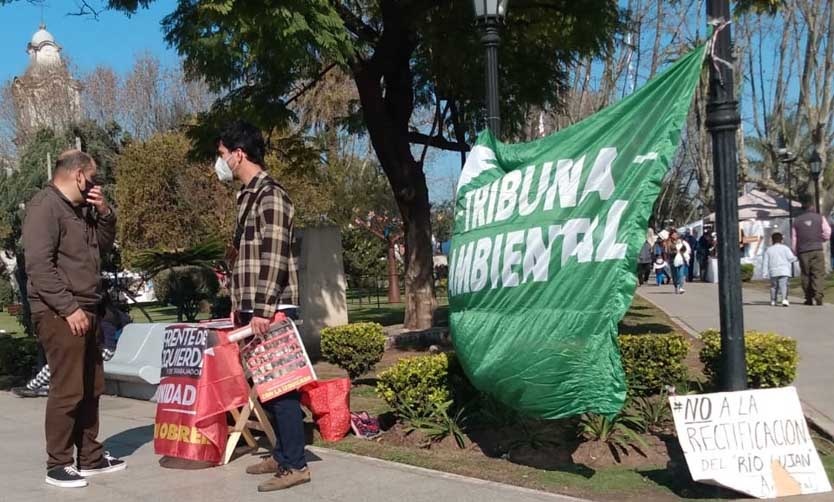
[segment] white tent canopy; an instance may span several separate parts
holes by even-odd
[[[789,199],[781,196],[772,195],[758,190],[752,190],[738,199],[739,215],[738,217],[740,221],[756,219],[757,220],[769,220],[789,217]],[[802,205],[796,201],[793,201],[793,214],[798,215],[802,213]],[[704,218],[705,221],[715,222],[715,212]]]

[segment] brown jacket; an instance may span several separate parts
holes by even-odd
[[[65,317],[79,308],[95,313],[101,299],[101,255],[111,249],[114,242],[116,217],[112,209],[107,216],[96,216],[91,206],[75,206],[51,183],[33,197],[27,205],[23,228],[23,242],[28,283],[28,295],[33,315],[51,311]]]

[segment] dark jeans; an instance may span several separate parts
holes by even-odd
[[[639,286],[647,282],[648,282],[650,276],[652,265],[651,263],[638,263],[638,276]]]
[[[300,403],[300,392],[294,391],[278,397],[263,404],[263,406],[272,417],[272,424],[276,431],[277,439],[275,447],[272,453],[274,459],[284,468],[298,470],[306,467],[305,452],[305,439],[303,419],[304,415]]]
[[[695,254],[694,250],[691,254],[690,259],[688,264],[687,279],[690,283],[694,281],[695,259]]]
[[[89,314],[91,327],[84,336],[74,336],[66,320],[52,313],[37,315],[34,320],[38,337],[44,347],[51,374],[50,388],[46,406],[45,428],[48,469],[75,464],[74,449],[77,453],[79,467],[83,469],[93,467],[101,461],[104,447],[97,440],[99,429],[99,398],[104,390],[104,378],[99,337],[99,322],[96,316]]]
[[[709,256],[699,257],[700,275],[700,279],[703,283],[707,281],[707,276],[709,265]]]

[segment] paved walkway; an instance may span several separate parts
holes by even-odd
[[[244,456],[223,467],[197,471],[169,470],[158,466],[158,458],[153,452],[152,439],[155,405],[147,402],[106,396],[102,399],[100,436],[111,453],[128,461],[127,471],[91,478],[90,486],[80,489],[59,489],[44,484],[43,424],[45,399],[20,399],[6,392],[0,394],[0,502],[61,501],[105,502],[160,501],[201,501],[298,500],[306,502],[400,501],[405,502],[469,501],[474,502],[568,502],[576,499],[376,460],[318,448],[308,448],[308,458],[313,475],[313,482],[284,493],[258,494],[256,485],[264,476],[249,476],[243,471],[254,457]]]
[[[828,304],[821,307],[810,307],[802,305],[801,291],[793,291],[790,300],[794,303],[789,307],[770,307],[768,292],[749,289],[744,289],[744,330],[771,331],[797,339],[800,356],[797,378],[795,382],[807,416],[830,434],[834,434],[834,363],[834,306]],[[719,328],[718,309],[718,284],[693,283],[686,285],[686,294],[675,295],[672,286],[662,286],[646,285],[638,288],[638,294],[655,304],[675,320],[694,332]]]

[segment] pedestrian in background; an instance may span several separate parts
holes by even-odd
[[[767,250],[764,255],[763,262],[763,269],[766,276],[770,278],[771,286],[771,306],[776,306],[778,301],[781,301],[781,306],[789,307],[788,292],[788,281],[792,274],[793,263],[797,261],[797,259],[789,247],[783,244],[783,234],[776,232],[771,236],[772,244]]]
[[[800,201],[805,212],[794,220],[792,231],[792,240],[794,253],[798,256],[800,264],[802,285],[805,297],[804,305],[823,305],[824,293],[825,269],[824,243],[831,238],[831,228],[827,220],[815,211],[815,205],[811,197],[807,193],[802,196]]]
[[[640,286],[647,282],[648,282],[652,267],[653,257],[653,248],[656,238],[653,229],[649,228],[647,232],[646,240],[644,242],[638,257],[638,282]]]

